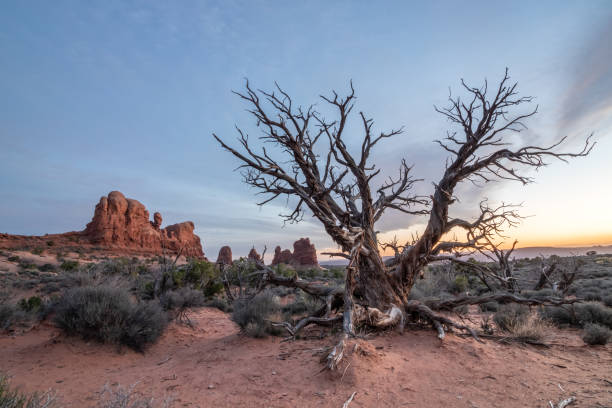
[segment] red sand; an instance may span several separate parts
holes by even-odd
[[[612,346],[586,347],[573,330],[556,332],[552,348],[517,345],[503,345],[489,340],[483,345],[471,339],[448,335],[442,344],[432,331],[408,331],[404,334],[388,333],[369,340],[375,355],[349,357],[339,373],[322,372],[316,350],[332,344],[334,339],[308,340],[281,343],[279,338],[252,339],[241,336],[227,315],[215,309],[201,309],[190,314],[196,328],[172,324],[159,342],[143,354],[65,337],[48,323],[16,337],[0,337],[0,369],[13,376],[12,382],[28,391],[54,389],[68,407],[90,407],[96,405],[99,392],[106,383],[127,386],[139,381],[136,390],[160,400],[173,395],[176,407],[341,407],[353,392],[358,392],[349,407],[547,407],[549,399],[557,403],[562,397],[577,396],[577,402],[570,407],[612,407]]]

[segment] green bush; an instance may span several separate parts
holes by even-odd
[[[612,307],[612,295],[606,295],[602,300],[603,303],[608,307]]]
[[[43,393],[37,393],[29,394],[23,393],[19,390],[11,387],[9,380],[5,375],[0,374],[0,408],[51,408],[58,407],[54,393],[50,391]]]
[[[64,260],[60,266],[61,269],[65,271],[73,271],[77,269],[79,265],[79,263],[78,261],[70,260]]]
[[[281,330],[271,324],[270,320],[274,317],[279,316],[280,308],[274,297],[271,293],[266,291],[257,295],[252,299],[238,299],[233,304],[232,320],[241,328],[242,332],[251,337],[261,338],[270,335],[277,335],[281,333]]]
[[[32,254],[37,255],[41,255],[43,252],[43,248],[41,247],[37,247],[31,250],[31,252]]]
[[[56,268],[53,264],[47,263],[40,266],[38,266],[38,270],[42,272],[48,272],[55,271],[56,269]]]
[[[54,246],[54,241],[52,240],[50,240],[46,242],[46,245],[50,247]]]
[[[468,278],[464,275],[457,275],[454,280],[449,284],[448,289],[450,293],[457,294],[465,292],[467,290],[469,282],[468,283]]]
[[[141,352],[147,345],[156,341],[166,327],[167,317],[159,304],[151,302],[145,302],[137,304],[132,301],[128,292],[124,289],[105,287],[81,287],[70,289],[64,293],[55,306],[55,312],[54,323],[68,334],[107,343],[126,345]]]
[[[10,262],[17,262],[21,259],[19,258],[21,257],[13,255],[15,256],[10,256],[6,259]]]
[[[609,340],[612,336],[612,331],[606,327],[596,324],[589,323],[584,326],[582,338],[585,343],[591,345],[605,345]]]
[[[24,298],[20,300],[18,304],[19,308],[26,312],[35,312],[39,311],[42,305],[42,299],[37,296],[33,296],[27,299]]]

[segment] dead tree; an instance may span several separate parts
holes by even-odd
[[[469,98],[449,97],[449,107],[437,110],[459,130],[447,134],[446,139],[436,141],[449,155],[443,176],[435,185],[429,199],[412,193],[416,180],[412,175],[412,168],[402,159],[398,175],[377,186],[374,182],[380,171],[369,159],[376,145],[402,133],[402,128],[375,134],[372,120],[359,111],[358,118],[363,134],[359,148],[354,151],[347,144],[347,124],[354,108],[355,92],[351,82],[349,95],[343,97],[335,92],[320,99],[335,112],[335,119],[327,119],[312,106],[305,108],[295,105],[290,96],[278,86],[271,92],[254,90],[247,80],[244,92],[235,93],[247,103],[260,131],[260,145],[252,144],[246,132],[237,127],[241,148],[234,148],[217,135],[213,135],[223,148],[239,159],[245,182],[254,187],[266,198],[258,204],[263,205],[284,195],[295,204],[293,211],[282,217],[289,222],[299,222],[307,210],[319,220],[327,233],[341,249],[340,255],[350,260],[344,289],[323,287],[297,279],[279,277],[269,268],[259,265],[267,284],[297,287],[338,306],[342,313],[344,338],[354,335],[355,326],[365,324],[378,328],[402,325],[407,314],[419,316],[428,321],[444,336],[444,327],[467,328],[435,313],[426,305],[407,299],[411,289],[424,266],[457,251],[478,249],[520,219],[514,207],[504,204],[494,207],[483,201],[473,221],[450,216],[451,205],[457,201],[453,191],[461,182],[485,183],[495,180],[512,180],[527,184],[533,180],[521,171],[526,168],[537,169],[545,165],[547,160],[586,156],[594,146],[588,138],[582,150],[570,153],[557,151],[566,138],[546,147],[527,144],[521,146],[511,137],[525,129],[524,121],[536,113],[537,109],[515,115],[512,111],[532,101],[532,97],[518,97],[516,83],[511,84],[507,72],[490,95],[487,83],[479,89],[460,82]],[[389,210],[413,216],[427,217],[426,228],[417,239],[404,247],[391,262],[384,264],[377,239],[375,224]],[[330,355],[328,365],[332,369],[341,357],[344,344],[342,340]],[[328,313],[310,320],[316,324],[327,324],[338,317]],[[465,230],[466,240],[448,240],[449,232]]]

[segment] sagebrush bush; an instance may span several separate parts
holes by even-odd
[[[141,352],[148,344],[154,343],[162,333],[167,323],[167,317],[160,305],[152,302],[138,304],[132,301],[128,292],[124,289],[99,286],[101,287],[80,287],[71,289],[65,292],[55,305],[55,314],[54,321],[56,325],[70,335],[76,335],[88,340],[94,340],[106,343],[126,345]]]
[[[493,301],[489,302],[483,303],[479,305],[480,310],[484,312],[496,312],[499,310],[499,306],[500,306],[497,302]]]
[[[49,391],[41,393],[26,394],[17,389],[11,387],[9,380],[6,375],[0,374],[0,408],[51,408],[58,407],[55,394],[53,391]]]
[[[225,299],[218,298],[214,298],[206,302],[204,306],[216,308],[224,312],[231,312],[234,310],[233,309],[232,305],[228,303]]]
[[[60,267],[62,270],[67,271],[73,271],[77,270],[79,266],[79,262],[78,261],[70,260],[65,260],[61,263]]]
[[[186,309],[186,308],[199,307],[204,305],[205,301],[204,295],[201,291],[185,287],[179,289],[165,292],[160,297],[160,304],[165,310]]]
[[[529,315],[530,311],[529,307],[519,304],[512,303],[501,305],[498,309],[498,311],[494,314],[493,319],[499,328],[503,330],[510,331],[514,327],[526,321]]]
[[[612,336],[612,331],[606,327],[596,324],[589,323],[584,326],[582,338],[585,343],[591,345],[605,345],[609,341]]]
[[[272,317],[277,317],[280,311],[280,307],[274,296],[270,292],[266,291],[259,294],[252,299],[237,299],[233,304],[232,320],[241,328],[242,332],[251,337],[261,338],[270,335],[277,335],[281,333],[280,329],[272,325],[270,321]]]
[[[572,305],[561,306],[557,307],[553,306],[546,306],[541,309],[541,315],[559,326],[568,326],[582,327],[589,323],[593,323],[612,328],[612,308],[609,308],[597,302],[587,302],[585,303],[579,303]]]
[[[612,307],[612,295],[608,295],[604,297],[603,297],[602,301],[606,307]]]
[[[100,394],[100,401],[98,405],[101,408],[168,408],[172,406],[173,399],[169,398],[157,404],[153,398],[143,396],[135,390],[137,383],[125,388],[118,384],[114,386],[106,384]]]

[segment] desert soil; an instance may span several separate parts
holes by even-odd
[[[489,339],[483,345],[471,339],[450,335],[442,342],[437,339],[433,331],[409,330],[402,335],[391,332],[371,338],[363,346],[370,354],[352,353],[337,373],[322,372],[318,354],[321,349],[333,343],[333,338],[281,342],[280,338],[253,339],[242,336],[227,314],[215,309],[204,308],[190,313],[194,328],[173,323],[160,340],[143,354],[65,336],[47,322],[25,333],[10,337],[0,337],[0,368],[12,376],[12,382],[27,391],[54,389],[67,407],[95,407],[104,384],[127,386],[136,383],[137,392],[162,400],[171,395],[176,407],[341,407],[352,393],[357,392],[349,407],[548,407],[548,400],[557,401],[575,395],[578,401],[570,407],[612,407],[612,346],[586,347],[573,330],[556,331],[550,348],[517,344],[505,345]]]

